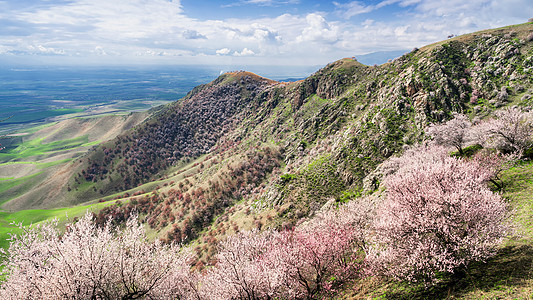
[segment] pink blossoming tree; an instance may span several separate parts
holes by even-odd
[[[335,293],[336,289],[358,276],[364,263],[365,231],[371,215],[371,203],[366,201],[357,202],[353,201],[336,209],[331,209],[319,214],[311,220],[291,230],[281,231],[266,231],[262,233],[256,231],[244,232],[229,238],[223,243],[217,256],[218,262],[202,279],[201,294],[207,299],[314,299],[331,293]]]
[[[375,234],[373,247],[369,250],[368,257],[375,272],[392,276],[399,279],[433,281],[436,277],[436,272],[454,272],[457,268],[465,266],[472,261],[484,260],[495,253],[495,248],[509,230],[506,224],[507,212],[506,205],[502,198],[488,189],[487,182],[494,173],[487,164],[450,157],[444,148],[420,146],[397,160],[397,168],[385,178],[386,198],[378,208],[374,226]]]

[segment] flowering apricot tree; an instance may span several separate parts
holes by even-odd
[[[478,128],[487,136],[486,142],[493,147],[506,152],[516,152],[521,154],[533,146],[533,113],[524,111],[516,107],[509,107],[495,112],[496,118],[486,122]]]
[[[485,169],[487,164],[450,157],[442,148],[421,146],[402,158],[398,170],[384,179],[387,189],[386,198],[377,210],[376,220],[374,226],[375,234],[375,244],[369,252],[368,257],[375,271],[401,279],[435,281],[435,272],[453,272],[459,267],[467,265],[469,262],[486,259],[495,253],[495,246],[502,240],[508,229],[506,225],[507,208],[500,195],[489,190],[486,183],[495,172]],[[417,151],[421,155],[414,155]]]
[[[122,299],[153,298],[164,299],[188,297],[195,294],[194,283],[190,283],[189,262],[191,254],[174,245],[167,246],[157,241],[153,243],[147,242],[143,229],[135,217],[129,219],[124,230],[115,232],[110,225],[100,228],[95,225],[89,213],[77,222],[69,226],[64,234],[60,234],[56,224],[48,223],[32,227],[21,227],[23,234],[12,236],[12,241],[2,264],[5,278],[0,290],[0,298],[5,299]]]
[[[286,233],[288,242],[281,243],[277,256],[284,269],[290,289],[294,294],[289,296],[296,298],[308,299],[329,293],[333,293],[344,284],[357,277],[365,264],[364,251],[367,245],[365,239],[366,228],[370,222],[372,211],[370,198],[359,201],[353,201],[336,209],[331,209],[319,214],[309,221],[297,227],[292,231]]]
[[[364,235],[364,227],[368,226],[372,206],[366,201],[348,203],[337,209],[331,209],[318,215],[309,221],[291,230],[261,232],[256,231],[242,232],[221,243],[216,266],[212,267],[202,279],[201,294],[205,299],[312,299],[332,293],[338,288],[357,276],[365,261],[362,251],[365,246]]]
[[[229,238],[220,244],[220,250],[216,257],[218,261],[216,267],[211,268],[203,278],[201,293],[204,299],[270,299],[280,295],[282,293],[280,287],[285,283],[285,275],[280,267],[272,264],[271,260],[267,259],[267,253],[277,246],[282,240],[282,236],[275,231],[266,231],[262,233],[255,230],[239,233]]]
[[[433,139],[438,145],[448,146],[456,148],[460,155],[463,155],[463,149],[471,140],[470,136],[469,131],[472,126],[472,124],[466,115],[462,114],[454,114],[454,118],[442,124],[434,124],[429,127],[426,131]]]

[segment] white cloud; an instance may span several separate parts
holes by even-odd
[[[375,20],[371,19],[366,19],[365,21],[360,24],[366,27],[371,25],[375,23]]]
[[[230,53],[232,51],[228,48],[224,48],[216,50],[216,54],[221,55],[226,55]]]
[[[94,53],[97,55],[108,55],[104,49],[100,46],[96,46],[94,50]]]
[[[339,29],[338,27],[327,22],[324,17],[315,13],[311,13],[313,14],[309,14],[305,17],[308,26],[304,28],[300,35],[296,40],[300,42],[311,41],[319,42],[332,43],[338,41],[339,37]]]
[[[61,56],[101,59],[117,57],[135,62],[145,58],[167,58],[174,63],[201,63],[226,62],[230,60],[262,63],[276,61],[287,64],[302,63],[322,64],[343,57],[375,51],[409,49],[444,39],[451,34],[461,34],[482,29],[523,22],[533,15],[533,9],[528,0],[449,0],[386,0],[372,4],[367,1],[335,2],[334,11],[299,14],[282,13],[278,16],[252,19],[245,16],[226,19],[202,20],[189,17],[179,1],[155,0],[72,0],[26,7],[21,5],[18,11],[0,10],[0,52],[6,54]],[[295,1],[255,0],[235,1],[243,5],[270,5],[295,4]],[[395,13],[388,18],[384,18],[380,15],[384,7]],[[0,8],[12,7],[4,1],[0,1]]]
[[[11,50],[10,47],[5,46],[0,44],[0,54],[5,54],[9,52]]]
[[[48,55],[62,55],[66,54],[66,51],[62,49],[58,49],[51,47],[46,47],[42,45],[36,45],[38,46],[30,45],[28,48],[29,51],[34,53],[38,53]]]
[[[352,2],[347,3],[343,3],[333,2],[333,3],[337,8],[337,14],[341,15],[343,18],[348,19],[354,16],[361,14],[367,13],[373,11],[376,7],[372,5],[365,5],[365,4],[358,1],[354,1]]]
[[[284,1],[276,0],[242,0],[240,1],[225,5],[222,7],[229,7],[236,6],[249,5],[270,6],[277,6],[291,4],[299,4],[301,0],[288,0]]]
[[[236,56],[248,56],[255,55],[255,52],[247,48],[244,48],[241,52],[235,51],[233,55]]]
[[[385,0],[373,5],[368,5],[363,2],[359,1],[355,1],[344,3],[333,2],[336,8],[336,14],[346,19],[349,19],[357,15],[369,13],[373,11],[389,5],[395,4],[402,1],[400,0]],[[404,2],[410,1],[409,0],[405,0]],[[405,5],[410,5],[409,3]],[[419,1],[415,0],[413,1]]]
[[[100,39],[106,39],[124,42],[131,39],[137,39],[163,33],[176,33],[177,29],[175,25],[182,13],[180,1],[150,0],[112,1],[106,0],[77,0],[72,3],[54,6],[47,9],[21,13],[17,17],[18,21],[22,21],[33,24],[43,31],[49,31],[50,27],[60,29],[54,33],[59,37],[63,34],[65,38],[73,33],[78,35],[89,33]]]
[[[190,29],[186,29],[188,30],[184,30],[182,34],[185,39],[207,39],[207,37],[206,36],[199,33],[198,31]]]
[[[190,57],[195,55],[196,54],[190,51],[180,50],[171,50],[155,51],[150,49],[146,49],[142,51],[138,51],[134,54],[137,56],[144,57],[182,57],[186,56]]]

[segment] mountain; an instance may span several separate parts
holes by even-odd
[[[488,116],[495,109],[510,103],[528,105],[531,83],[531,41],[527,40],[533,25],[528,24],[466,35],[414,50],[389,63],[378,66],[367,66],[349,58],[331,63],[304,80],[291,83],[275,82],[247,72],[226,73],[207,85],[197,87],[183,99],[167,107],[133,130],[95,148],[81,160],[82,169],[68,184],[85,200],[109,195],[155,181],[143,191],[156,190],[149,203],[134,202],[117,210],[129,210],[135,208],[145,213],[151,227],[162,235],[175,238],[175,232],[181,232],[184,241],[193,239],[216,219],[237,215],[242,203],[266,209],[258,222],[264,224],[295,223],[301,218],[312,214],[330,200],[340,201],[362,193],[369,193],[378,188],[379,176],[374,171],[379,164],[391,156],[402,151],[402,147],[419,142],[424,136],[424,129],[429,123],[448,120],[453,112],[463,112],[481,118]],[[91,189],[84,189],[88,182],[93,182]]]
[[[149,228],[151,237],[193,244],[199,256],[197,266],[212,263],[217,241],[232,233],[251,228],[288,228],[313,215],[326,205],[347,201],[380,189],[381,174],[378,166],[392,156],[401,153],[405,146],[416,144],[425,138],[424,129],[430,124],[449,120],[454,113],[464,113],[479,120],[488,117],[500,107],[515,105],[531,108],[533,88],[533,22],[519,25],[468,34],[416,49],[382,65],[367,66],[349,57],[329,64],[302,81],[278,82],[244,71],[226,73],[210,83],[196,87],[183,98],[159,109],[143,122],[92,148],[84,154],[47,175],[45,186],[54,186],[53,200],[39,189],[14,197],[3,206],[7,209],[47,208],[121,199],[116,204],[110,205],[97,212],[97,219],[103,223],[109,215],[116,223],[124,220],[133,211],[137,211]]]
[[[397,50],[393,51],[381,51],[369,53],[361,55],[357,55],[355,56],[358,61],[364,64],[369,65],[373,65],[375,64],[380,65],[399,57],[408,52],[410,51],[408,50]]]

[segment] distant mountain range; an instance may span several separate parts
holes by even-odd
[[[374,64],[380,65],[399,57],[406,53],[410,52],[410,50],[396,50],[392,51],[381,51],[360,55],[355,55],[355,58],[360,62],[366,65],[376,65]]]

